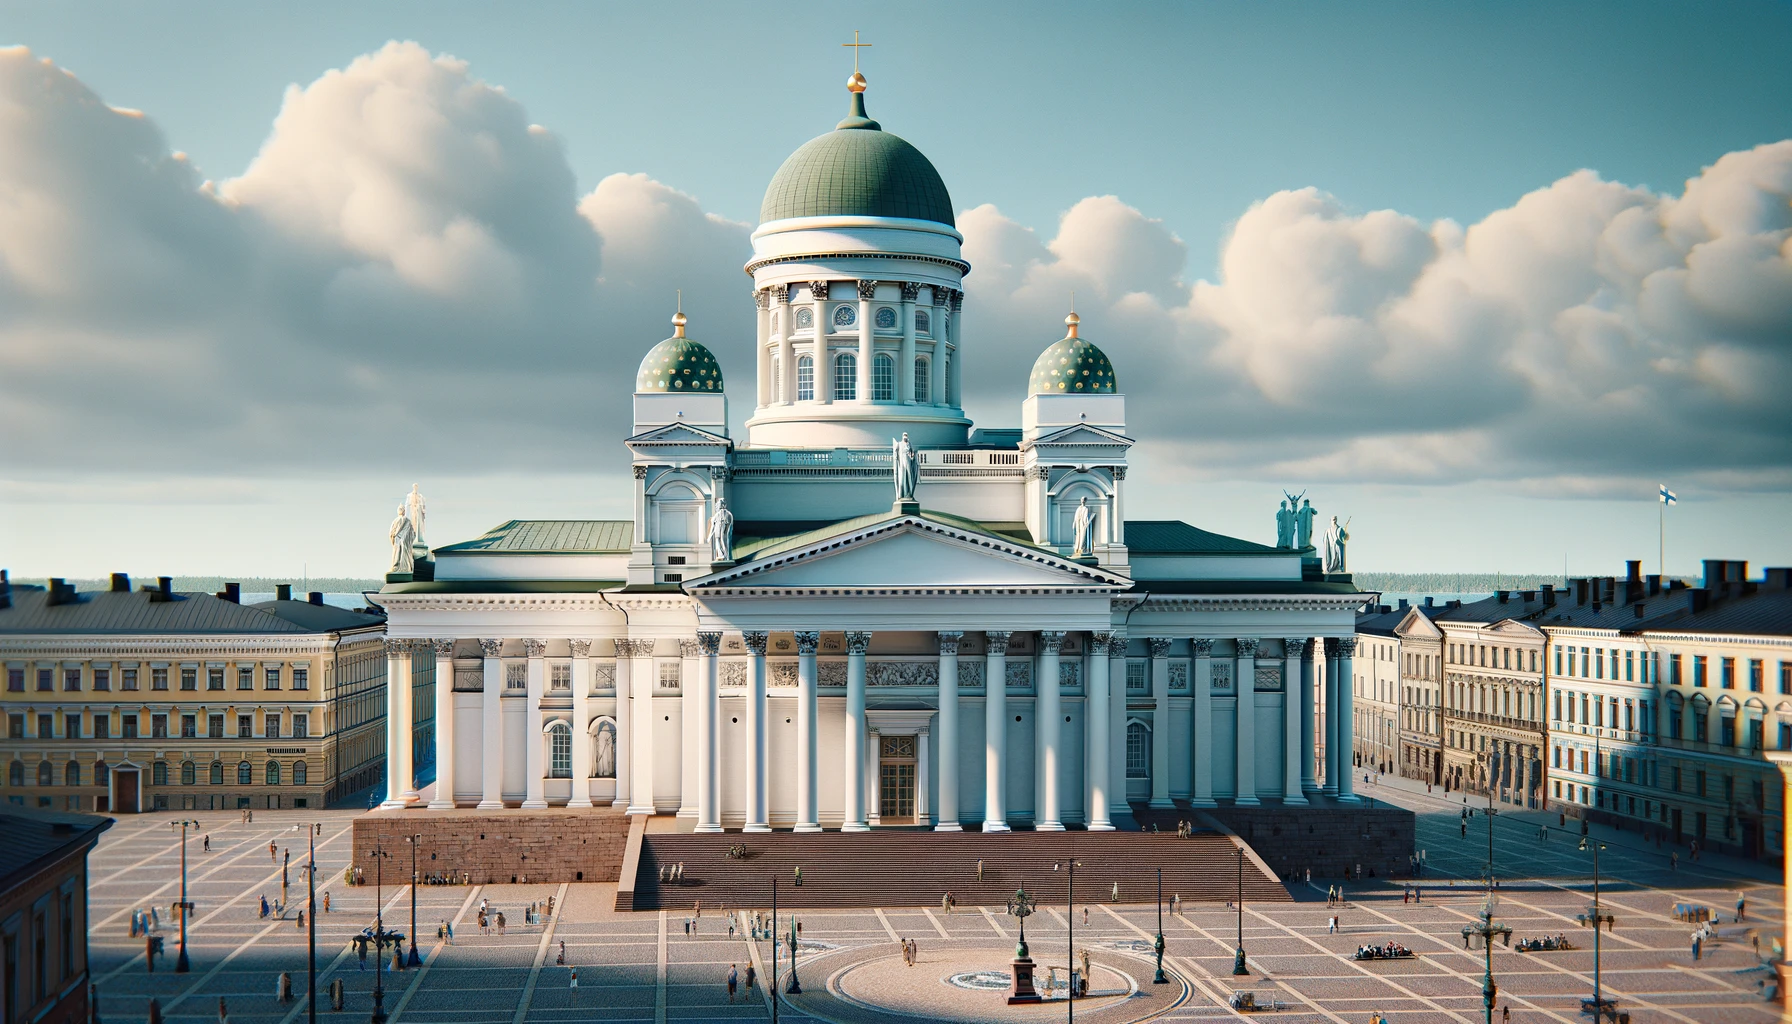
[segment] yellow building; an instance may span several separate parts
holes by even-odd
[[[6,731],[0,743],[6,802],[29,807],[119,812],[321,806],[379,781],[385,756],[386,664],[384,617],[324,605],[320,593],[295,602],[285,586],[274,601],[242,606],[234,583],[221,595],[174,592],[168,577],[134,592],[127,577],[114,575],[110,591],[80,592],[58,579],[45,588],[12,585],[0,572],[0,656],[7,682],[0,696]]]

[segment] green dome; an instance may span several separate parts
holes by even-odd
[[[955,227],[951,198],[937,170],[918,149],[865,116],[862,93],[853,93],[853,113],[833,130],[804,144],[785,161],[771,181],[762,203],[761,223],[789,218],[820,216],[871,216],[928,220]]]
[[[683,325],[679,322],[678,333],[654,346],[642,361],[637,377],[636,392],[719,393],[725,389],[718,361],[705,345],[683,336]]]
[[[1051,345],[1036,359],[1029,381],[1029,395],[1046,394],[1117,394],[1117,382],[1111,362],[1098,347],[1076,336],[1074,322],[1071,335]]]

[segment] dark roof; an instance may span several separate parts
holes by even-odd
[[[1505,602],[1501,602],[1497,595],[1451,607],[1447,606],[1436,610],[1435,621],[1491,624],[1507,620],[1519,620],[1534,626],[1543,624],[1537,618],[1547,610],[1539,592],[1524,592],[1512,591]],[[1531,601],[1524,601],[1523,593],[1532,593]]]
[[[482,579],[478,580],[436,580],[386,584],[371,600],[377,605],[380,594],[436,594],[459,593],[495,594],[518,593],[593,593],[610,590],[622,586],[622,580],[549,580]]]
[[[561,553],[626,553],[631,550],[634,525],[631,520],[511,520],[489,530],[479,538],[435,548],[435,553],[454,552]]]
[[[5,835],[5,842],[0,843],[0,893],[8,892],[50,863],[92,846],[103,832],[114,824],[114,819],[96,815],[45,811],[34,811],[13,807],[0,812],[0,835]]]
[[[1792,590],[1753,582],[1744,586],[1733,584],[1712,590],[1681,589],[1661,592],[1635,603],[1611,602],[1576,604],[1573,589],[1558,592],[1556,605],[1536,621],[1539,626],[1614,630],[1627,633],[1650,631],[1689,632],[1735,635],[1792,635]],[[1701,611],[1692,610],[1696,594],[1707,594],[1708,605]],[[1623,597],[1624,580],[1618,580],[1616,596]],[[1643,607],[1641,617],[1637,613],[1637,603]]]
[[[1356,595],[1361,592],[1353,583],[1337,581],[1301,580],[1138,580],[1129,593],[1159,595],[1203,594],[1328,595]],[[1371,595],[1364,594],[1362,599],[1367,600]]]
[[[1294,555],[1294,552],[1205,531],[1180,521],[1126,521],[1125,526],[1125,542],[1131,554],[1271,554]]]
[[[1385,612],[1381,610],[1384,606],[1377,605],[1357,615],[1355,629],[1357,633],[1391,637],[1395,636],[1395,629],[1406,617],[1411,608],[1392,608]]]
[[[929,160],[908,142],[884,130],[865,114],[863,93],[854,93],[851,115],[833,131],[806,142],[787,159],[773,177],[762,202],[761,223],[790,218],[820,216],[871,216],[928,220],[951,226],[954,222],[952,202],[942,178]]]
[[[368,615],[328,606],[320,608],[303,602],[268,602],[249,607],[200,592],[176,592],[172,601],[153,601],[151,591],[79,591],[73,603],[50,605],[48,591],[12,588],[11,608],[0,609],[0,634],[202,634],[304,634],[379,626],[384,620],[383,615]]]

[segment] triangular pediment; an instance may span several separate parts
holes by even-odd
[[[1442,630],[1419,607],[1410,607],[1393,632],[1402,637],[1417,639],[1441,639],[1443,635]]]
[[[1089,424],[1076,424],[1033,439],[1028,447],[1059,446],[1083,447],[1090,446],[1116,446],[1130,448],[1134,443],[1132,439],[1122,434]]]
[[[1534,626],[1508,618],[1498,622],[1491,628],[1491,632],[1498,634],[1516,634],[1528,639],[1536,639],[1542,636],[1541,632]]]
[[[826,591],[1109,591],[1131,587],[1131,581],[1091,565],[1074,562],[1005,538],[916,515],[902,515],[830,534],[824,531],[805,541],[687,583],[686,591],[699,593],[743,589]]]
[[[726,446],[731,443],[728,438],[681,422],[675,422],[629,437],[626,443],[630,445],[719,445]]]

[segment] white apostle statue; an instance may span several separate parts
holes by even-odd
[[[1094,521],[1094,514],[1088,505],[1087,497],[1083,496],[1080,501],[1074,515],[1072,527],[1073,538],[1072,557],[1080,557],[1092,554],[1092,537]]]
[[[418,485],[414,483],[412,491],[405,498],[405,512],[411,523],[416,541],[423,541],[425,536],[424,525],[426,510],[426,503],[424,497],[419,493]]]
[[[414,563],[412,544],[416,536],[410,519],[404,506],[397,508],[397,514],[389,529],[389,538],[392,548],[392,562],[388,572],[393,573],[409,573],[413,571]]]
[[[597,778],[612,778],[616,777],[615,727],[610,721],[600,721],[595,732],[594,768],[593,776]]]
[[[734,523],[734,517],[722,498],[717,498],[715,509],[711,516],[707,538],[711,551],[711,560],[716,563],[731,560],[732,531]]]
[[[1346,547],[1349,537],[1347,530],[1348,521],[1341,526],[1334,514],[1323,538],[1322,560],[1323,570],[1327,573],[1346,573]]]
[[[893,441],[893,458],[896,493],[898,501],[914,500],[918,478],[918,456],[909,439],[909,435],[905,431],[899,439]]]

